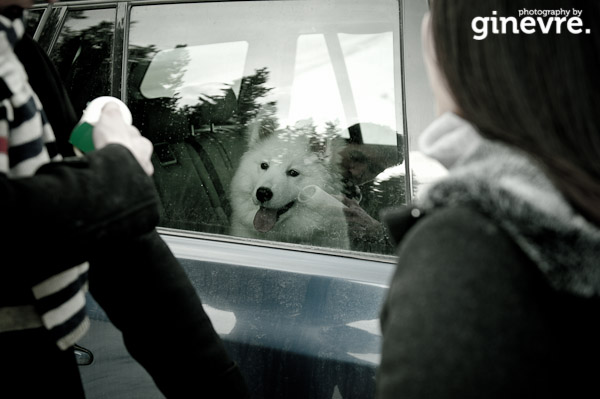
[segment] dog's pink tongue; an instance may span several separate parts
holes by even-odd
[[[277,209],[271,209],[260,207],[256,214],[253,222],[256,230],[262,232],[267,232],[271,230],[277,221]]]

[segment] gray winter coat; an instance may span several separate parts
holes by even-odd
[[[450,169],[450,174],[427,191],[415,207],[391,212],[386,218],[392,236],[397,242],[398,265],[381,316],[383,337],[382,362],[378,373],[377,398],[511,398],[516,397],[571,398],[600,397],[600,388],[595,381],[600,372],[599,322],[598,318],[600,285],[600,229],[577,214],[531,159],[515,150],[481,139],[472,127],[453,114],[442,116],[424,135],[422,145],[425,151]]]

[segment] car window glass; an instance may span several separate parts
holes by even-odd
[[[69,10],[63,27],[50,55],[60,73],[72,100],[76,112],[79,116],[88,103],[96,97],[110,94],[111,88],[111,78],[113,31],[115,16],[115,8],[109,9],[83,10]]]
[[[135,5],[131,8],[127,76],[127,101],[139,130],[154,143],[155,180],[162,202],[161,223],[163,227],[306,245],[379,253],[391,253],[378,218],[382,208],[406,203],[403,161],[399,46],[399,3],[395,0],[340,0],[323,2],[311,1],[212,2],[199,4]],[[354,208],[352,221],[343,210],[349,203]],[[340,200],[350,197],[345,206]]]

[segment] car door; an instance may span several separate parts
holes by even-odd
[[[154,144],[154,179],[162,202],[160,232],[192,280],[216,329],[244,374],[254,398],[372,398],[380,352],[379,310],[395,266],[394,249],[381,222],[381,211],[411,202],[422,188],[445,171],[419,153],[416,137],[432,117],[432,101],[420,55],[420,19],[427,9],[427,2],[412,0],[334,0],[330,1],[81,1],[34,7],[28,29],[54,60],[79,114],[93,98],[107,94],[122,99],[132,111],[134,123]],[[91,398],[162,398],[146,372],[128,356],[119,334],[90,295],[87,306],[93,323],[78,352],[87,396]],[[331,193],[351,198],[357,217],[351,224],[340,211],[320,203],[309,213],[300,214],[295,195],[289,210],[278,211],[276,223],[289,222],[276,234],[233,228],[239,217],[238,203],[248,201],[255,223],[265,205],[254,197],[260,187],[252,186],[252,198],[239,198],[237,185],[250,182],[258,174],[299,157],[292,143],[310,136],[298,167],[287,167],[270,190],[278,196],[276,186],[287,184],[281,196],[296,188],[295,172],[311,177],[307,185],[320,187],[325,175],[340,190]],[[245,163],[251,151],[263,146],[264,135],[281,139],[268,156],[273,163],[258,161],[253,169]],[[185,356],[185,341],[173,346]]]

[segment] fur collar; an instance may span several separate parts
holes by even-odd
[[[499,224],[538,266],[555,289],[586,297],[600,296],[600,229],[577,213],[554,186],[534,160],[519,150],[482,138],[470,124],[456,115],[448,113],[441,116],[424,132],[420,142],[423,152],[441,162],[451,170],[449,175],[427,189],[419,199],[419,205],[425,209],[463,205],[473,206]]]

